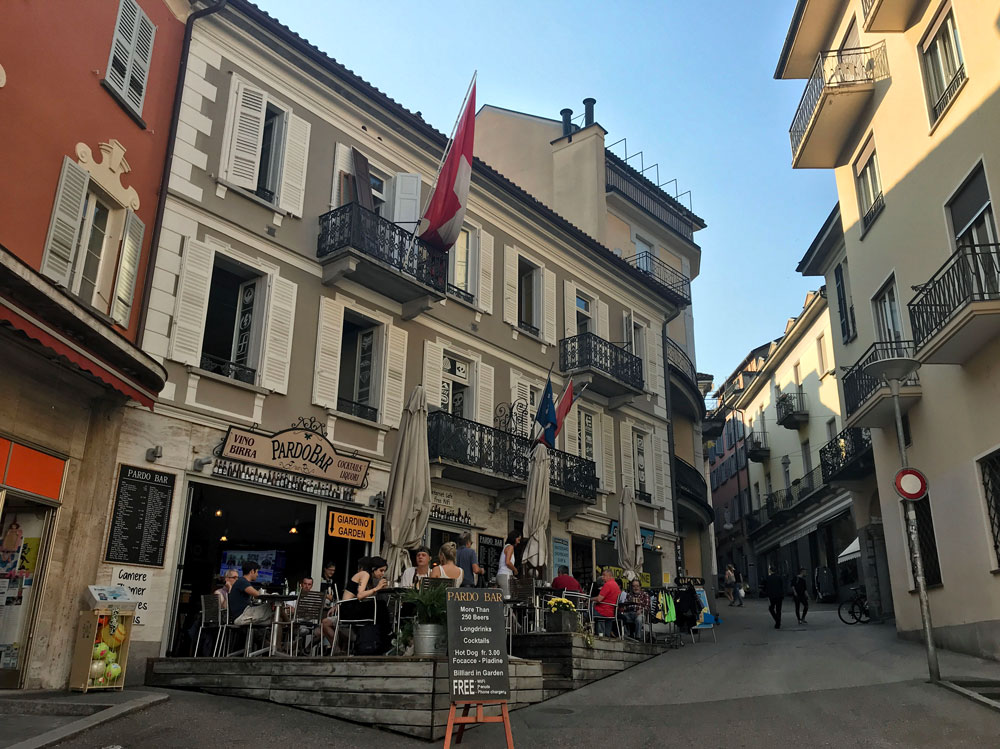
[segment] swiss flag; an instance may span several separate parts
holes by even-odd
[[[430,245],[443,251],[448,251],[456,242],[463,224],[472,172],[473,150],[475,123],[475,110],[476,88],[473,82],[465,109],[459,121],[451,147],[447,155],[429,204],[421,222],[422,230],[419,236]]]

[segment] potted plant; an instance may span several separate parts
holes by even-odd
[[[553,598],[546,603],[545,628],[547,632],[575,632],[578,628],[578,615],[574,603],[566,598]]]
[[[439,585],[421,585],[421,587],[408,591],[402,600],[415,605],[415,618],[413,628],[413,654],[419,656],[442,655],[447,653],[447,620],[446,587]]]

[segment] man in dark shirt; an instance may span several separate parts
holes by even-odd
[[[807,591],[806,572],[805,568],[800,568],[797,576],[793,582],[792,586],[794,603],[797,620],[802,624],[806,623],[806,616],[809,606]]]
[[[784,595],[784,581],[781,575],[778,574],[773,567],[769,567],[769,573],[764,584],[764,591],[769,600],[769,611],[775,622],[774,629],[780,629],[781,623],[781,612],[782,602]]]
[[[630,584],[630,590],[621,606],[622,614],[622,619],[627,629],[636,640],[643,640],[643,635],[645,614],[649,612],[651,607],[649,594],[643,590],[639,579],[633,579]]]
[[[272,612],[269,606],[251,606],[250,604],[253,599],[261,595],[262,591],[254,585],[259,573],[259,564],[251,561],[243,565],[243,575],[234,584],[229,594],[229,612],[230,622],[235,624],[264,623],[271,619]]]
[[[464,532],[459,540],[459,548],[457,554],[457,566],[463,570],[463,576],[461,587],[469,587],[471,588],[476,586],[476,575],[484,572],[482,568],[478,563],[478,557],[476,551],[472,547],[472,535],[468,532]]]
[[[563,592],[567,591],[574,592],[583,592],[580,584],[574,577],[569,574],[569,568],[565,564],[558,567],[558,575],[552,580],[552,586],[554,590]]]

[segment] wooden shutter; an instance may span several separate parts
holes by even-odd
[[[477,403],[477,419],[481,424],[489,426],[493,425],[494,395],[494,366],[479,362],[476,367],[477,373],[476,393]]]
[[[130,56],[127,87],[123,93],[125,98],[138,114],[141,114],[148,81],[148,77],[151,60],[155,28],[149,18],[139,9],[134,40]],[[132,0],[124,0],[125,3]]]
[[[613,492],[616,488],[616,471],[614,425],[613,416],[604,412],[601,416],[603,464],[602,486],[605,490]]]
[[[577,328],[576,313],[576,286],[574,282],[570,280],[564,280],[564,338],[570,338],[576,336],[578,332]]]
[[[42,274],[59,284],[66,286],[70,283],[90,177],[89,173],[68,157],[64,157],[46,242],[41,270]]]
[[[633,456],[633,443],[631,426],[624,422],[620,424],[620,439],[622,474],[622,487],[631,487],[635,489],[634,461]]]
[[[268,304],[268,312],[263,351],[260,382],[260,386],[283,394],[287,393],[297,291],[297,285],[285,278],[278,276],[272,276]]]
[[[105,78],[114,90],[124,97],[126,93],[129,76],[129,65],[133,49],[138,17],[142,12],[134,0],[121,0],[115,27],[110,55]]]
[[[504,287],[503,310],[503,321],[517,327],[518,321],[518,256],[516,248],[505,244],[504,251]]]
[[[531,412],[530,403],[530,384],[524,379],[515,370],[511,370],[511,403],[512,405],[520,401],[525,403],[527,407],[527,415],[523,422],[517,425],[516,431],[526,436],[530,431],[531,422],[534,418],[535,414]]]
[[[354,182],[355,198],[362,207],[374,211],[374,203],[371,191],[371,182],[368,159],[356,148],[352,148],[353,170],[355,177]]]
[[[596,332],[597,336],[605,340],[611,340],[609,326],[609,309],[607,303],[597,300],[597,307]]]
[[[390,324],[386,326],[387,330],[387,353],[386,360],[385,393],[383,401],[381,419],[382,423],[392,428],[399,428],[405,397],[405,377],[408,335],[406,330]]]
[[[581,446],[579,443],[579,420],[580,416],[578,407],[573,406],[566,415],[562,429],[564,450],[573,455],[582,455]]]
[[[421,196],[421,178],[419,174],[409,173],[395,173],[393,180],[392,209],[392,220],[408,232],[412,232],[416,226],[419,219]]]
[[[192,366],[200,367],[205,323],[214,265],[214,249],[205,243],[189,238],[183,249],[183,257],[174,312],[170,359]]]
[[[443,365],[444,347],[440,344],[427,340],[424,344],[423,383],[426,392],[428,407],[442,407],[443,403],[442,398]]]
[[[339,392],[339,379],[344,317],[344,303],[322,296],[320,300],[312,396],[312,404],[328,409],[336,409]]]
[[[556,306],[556,272],[546,268],[542,268],[543,278],[543,340],[549,344],[555,344],[557,340]]]
[[[236,90],[233,108],[228,127],[230,134],[230,140],[226,163],[222,171],[225,179],[234,185],[253,191],[257,188],[267,97],[264,91],[242,80],[234,79]]]
[[[667,498],[665,494],[666,489],[665,466],[664,440],[661,436],[654,434],[651,439],[652,445],[652,454],[651,458],[654,469],[653,473],[655,490],[653,494],[655,502],[666,504]]]
[[[341,143],[337,143],[335,149],[333,179],[330,209],[337,208],[353,200],[353,193],[349,196],[345,195],[344,182],[353,179],[353,166],[352,151],[350,147]]]
[[[479,282],[477,303],[478,309],[488,314],[493,314],[493,287],[494,239],[493,235],[481,230],[479,236]]]
[[[112,318],[120,325],[127,328],[129,324],[139,263],[141,255],[145,224],[131,211],[127,210],[112,304]]]
[[[302,217],[303,211],[311,127],[310,123],[290,112],[287,117],[278,201],[278,208],[296,217]]]
[[[663,363],[663,352],[662,335],[651,325],[646,328],[646,362],[644,362],[644,376],[646,389],[660,395],[665,395]]]

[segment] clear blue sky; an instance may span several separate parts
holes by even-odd
[[[626,136],[630,154],[642,150],[645,166],[658,162],[660,182],[676,178],[681,192],[691,190],[694,210],[709,226],[695,235],[703,250],[701,272],[693,285],[698,370],[714,374],[718,385],[754,346],[781,335],[788,317],[799,314],[806,291],[819,286],[823,279],[801,277],[794,268],[837,199],[832,173],[825,170],[791,170],[788,131],[805,81],[774,81],[773,73],[794,5],[793,0],[674,0],[654,2],[401,2],[394,0],[364,3],[321,0],[258,0],[259,5],[305,38],[445,133],[450,131],[473,70],[478,69],[478,101],[554,118],[566,106],[581,114],[583,97],[597,98],[596,119],[609,133],[608,144]]]

